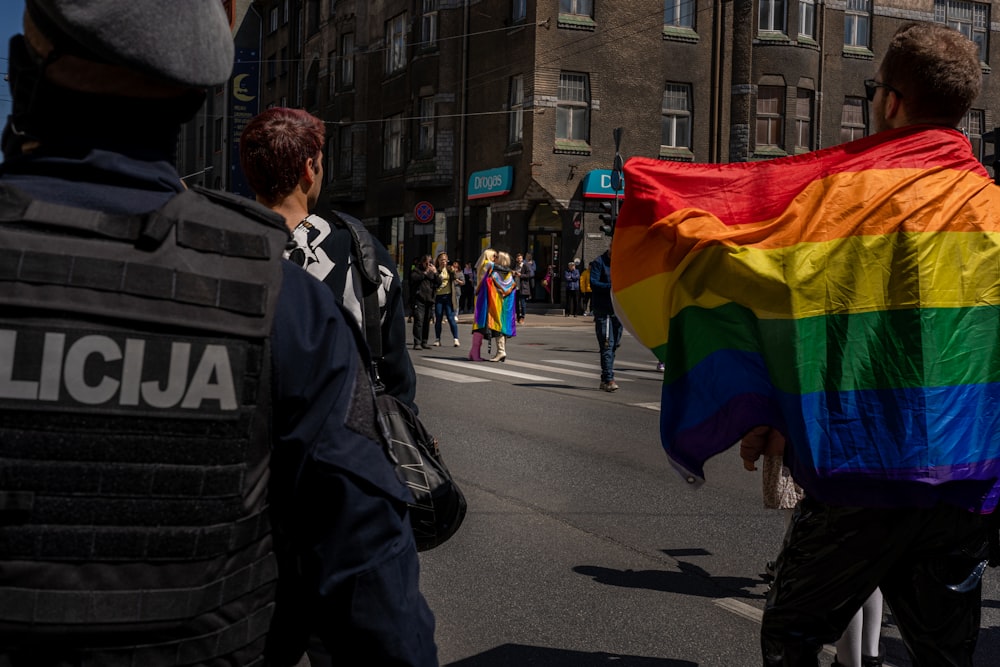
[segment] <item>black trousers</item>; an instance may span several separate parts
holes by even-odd
[[[816,667],[822,644],[835,642],[875,587],[880,587],[916,667],[971,667],[980,621],[982,571],[976,567],[988,558],[987,518],[945,504],[929,509],[879,509],[831,506],[806,497],[797,507],[776,565],[776,577],[765,606],[761,636],[764,667]]]
[[[580,301],[580,294],[579,290],[567,290],[566,293],[567,300],[566,309],[566,314],[574,316],[581,314]]]
[[[411,304],[411,308],[413,319],[412,333],[415,344],[427,344],[431,320],[433,318],[434,306],[434,302],[426,302],[416,297]]]

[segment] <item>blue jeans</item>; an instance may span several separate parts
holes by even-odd
[[[447,317],[454,339],[458,339],[458,328],[452,300],[451,294],[437,295],[435,299],[435,336],[440,341],[442,329],[442,316]]]
[[[613,314],[594,315],[595,330],[600,350],[601,382],[611,382],[614,378],[614,363],[615,353],[620,344],[623,326],[618,318]]]

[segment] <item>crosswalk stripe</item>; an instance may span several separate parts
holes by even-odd
[[[630,403],[631,406],[649,409],[656,411],[660,411],[661,407],[660,403]]]
[[[509,358],[504,362],[507,364],[543,371],[555,372],[578,377],[583,377],[591,379],[595,379],[600,371],[598,366],[595,372],[578,371],[565,368],[561,368],[528,362],[513,360]],[[626,382],[631,380],[622,380]]]
[[[548,359],[550,360],[543,360],[544,363],[550,363],[560,365],[582,368],[594,369],[600,373],[600,365],[567,360]],[[616,360],[615,367],[615,379],[619,380],[619,375],[623,375],[627,377],[634,377],[655,378],[655,365],[653,368],[653,374],[640,372],[638,366],[634,372],[620,370],[619,364]]]
[[[499,363],[494,364],[486,362],[476,362],[462,361],[450,359],[443,359],[431,357],[421,357],[425,361],[432,361],[437,363],[462,367],[471,371],[491,373],[499,375],[538,382],[561,383],[562,381],[557,379],[502,369]]]
[[[417,374],[433,377],[438,379],[461,383],[468,383],[489,382],[489,379],[465,375],[446,371],[434,368],[431,368],[415,365],[414,369]]]

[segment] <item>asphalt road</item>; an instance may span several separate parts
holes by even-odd
[[[468,362],[469,325],[462,324],[462,348],[442,347],[412,353],[418,376],[418,401],[424,421],[438,437],[448,464],[467,494],[470,508],[464,526],[450,542],[422,555],[422,587],[436,616],[440,664],[461,667],[532,666],[725,667],[759,665],[759,618],[767,588],[760,574],[781,545],[782,513],[762,508],[760,473],[744,472],[735,448],[709,462],[706,486],[693,490],[669,466],[658,441],[659,378],[652,355],[627,335],[618,356],[618,393],[599,392],[599,360],[591,319],[529,315],[529,321],[508,344],[506,363]],[[996,666],[1000,652],[1000,587],[995,571],[987,572],[982,627],[975,667]],[[910,664],[887,611],[882,638],[888,664],[900,667]],[[824,666],[832,661],[832,647],[821,656]]]

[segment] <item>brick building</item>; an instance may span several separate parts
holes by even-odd
[[[933,0],[533,0],[235,0],[237,63],[232,90],[218,90],[182,138],[182,169],[193,181],[238,191],[243,187],[234,159],[238,129],[255,110],[278,104],[305,108],[327,122],[326,187],[318,212],[333,208],[358,216],[384,241],[404,269],[420,254],[447,250],[453,258],[474,259],[487,244],[512,252],[532,251],[540,267],[578,257],[588,262],[608,245],[598,214],[615,193],[610,186],[615,128],[623,128],[621,155],[704,162],[746,161],[800,153],[862,136],[870,131],[863,79],[871,77],[896,26],[907,20],[947,21],[981,45],[984,91],[963,124],[981,160],[992,168],[992,132],[1000,105],[1000,89],[991,69],[1000,57],[991,3]]]

